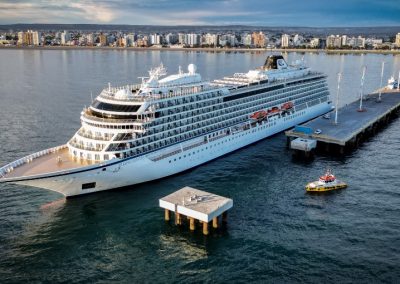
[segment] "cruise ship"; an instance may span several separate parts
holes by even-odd
[[[270,55],[261,68],[210,81],[203,80],[194,64],[190,64],[187,71],[178,70],[175,74],[168,75],[166,69],[161,65],[149,71],[149,77],[143,77],[141,84],[116,87],[107,86],[94,100],[90,106],[81,112],[81,127],[66,144],[31,154],[0,168],[0,182],[31,186],[52,190],[69,197],[142,183],[170,176],[200,165],[289,128],[331,111],[333,107],[330,97],[325,75],[311,70],[300,61],[289,66],[281,55]]]

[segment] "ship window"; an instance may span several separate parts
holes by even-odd
[[[93,188],[95,188],[96,184],[96,182],[90,182],[92,183],[88,183],[82,184],[82,190]]]
[[[120,112],[135,112],[142,106],[140,105],[126,105],[112,104],[101,102],[96,100],[93,104],[92,106],[97,109],[102,110]]]

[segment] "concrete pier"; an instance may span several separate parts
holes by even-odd
[[[296,144],[291,142],[298,138],[317,141],[316,148],[318,152],[325,152],[333,154],[344,154],[356,148],[365,140],[370,136],[374,135],[392,119],[398,116],[400,109],[400,90],[384,90],[381,97],[381,101],[377,103],[378,94],[376,93],[366,96],[363,102],[363,111],[359,111],[359,101],[356,101],[343,107],[338,110],[338,123],[334,124],[334,112],[331,113],[328,119],[322,116],[305,123],[301,127],[310,129],[311,133],[296,131],[296,128],[290,130],[285,132],[289,145]],[[299,151],[296,147],[293,149]]]
[[[222,214],[222,222],[227,223],[227,210],[233,207],[233,203],[232,199],[227,198],[189,187],[185,187],[169,195],[159,199],[159,206],[165,209],[165,220],[170,221],[170,212],[175,212],[175,225],[182,225],[183,216],[186,216],[189,221],[189,227],[191,231],[195,231],[196,220],[202,223],[202,230],[204,235],[209,235],[209,226],[211,222],[214,229],[219,227],[219,218]]]

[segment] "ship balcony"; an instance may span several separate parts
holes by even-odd
[[[107,136],[108,137],[104,136],[94,135],[90,133],[82,131],[78,131],[77,134],[82,137],[85,138],[86,138],[99,141],[110,141],[112,139],[113,135]]]
[[[70,146],[77,149],[82,150],[88,151],[99,152],[103,151],[105,147],[104,145],[102,146],[98,146],[94,147],[85,145],[84,144],[76,143],[72,141],[70,141],[69,143],[68,141],[68,146]]]
[[[127,124],[135,124],[141,126],[141,125],[149,123],[153,121],[155,119],[150,118],[140,119],[116,119],[104,117],[104,118],[97,117],[92,115],[87,110],[82,112],[81,118],[83,121],[92,122],[98,122],[110,124],[126,125]]]

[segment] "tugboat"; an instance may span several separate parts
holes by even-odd
[[[307,184],[305,188],[307,192],[325,192],[334,190],[338,189],[342,189],[347,187],[347,183],[337,180],[336,178],[332,173],[330,169],[327,169],[326,173],[322,176],[320,177],[318,181],[311,182]]]

